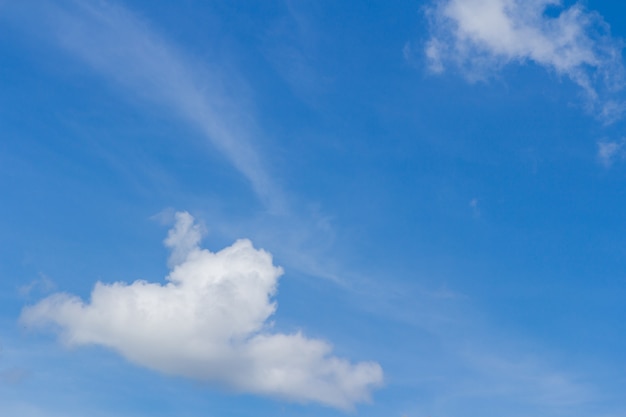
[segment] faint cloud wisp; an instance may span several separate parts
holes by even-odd
[[[45,294],[52,292],[56,288],[56,284],[46,275],[41,272],[39,278],[32,281],[28,284],[19,287],[18,290],[19,295],[23,297],[27,297],[34,293],[38,293]]]
[[[626,143],[625,139],[620,141],[599,141],[597,144],[598,148],[597,155],[598,161],[606,168],[610,168],[614,163],[618,159],[622,159],[626,156],[625,147]]]

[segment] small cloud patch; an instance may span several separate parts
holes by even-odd
[[[423,49],[432,73],[440,73],[451,67],[459,69],[470,81],[482,80],[507,64],[531,62],[570,79],[583,89],[599,117],[608,123],[620,117],[624,110],[623,100],[614,100],[613,95],[624,87],[624,68],[621,55],[623,41],[611,37],[608,25],[598,13],[586,10],[580,2],[568,7],[562,7],[560,2],[552,0],[435,0],[427,10],[431,36]]]
[[[609,168],[613,165],[615,161],[622,159],[626,156],[626,148],[625,150],[626,140],[622,140],[620,141],[599,141],[597,145],[598,145],[597,157],[600,163],[607,168]]]

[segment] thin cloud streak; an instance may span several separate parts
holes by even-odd
[[[100,75],[121,85],[133,96],[160,104],[194,128],[198,130],[247,178],[256,194],[270,211],[279,213],[285,210],[285,200],[282,192],[271,177],[255,143],[256,130],[253,119],[243,100],[237,99],[241,91],[225,91],[235,83],[235,79],[212,68],[192,64],[177,48],[153,30],[149,24],[121,6],[108,2],[71,2],[65,7],[48,4],[43,18],[45,27],[56,42],[73,55],[89,65]]]

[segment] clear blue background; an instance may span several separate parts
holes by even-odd
[[[597,141],[622,139],[623,121],[606,126],[585,110],[580,90],[572,82],[531,63],[507,66],[488,82],[469,83],[457,73],[429,74],[423,57],[403,58],[405,43],[420,46],[429,38],[422,2],[274,2],[270,1],[126,1],[123,5],[197,68],[219,68],[243,113],[255,121],[253,143],[290,209],[276,214],[255,193],[248,181],[199,130],[159,103],[98,72],[49,38],[44,2],[25,2],[21,7],[0,2],[0,356],[0,415],[33,416],[208,416],[343,415],[342,411],[233,393],[141,369],[98,347],[66,351],[51,335],[26,332],[17,323],[21,309],[53,290],[88,296],[96,281],[163,280],[167,255],[162,243],[168,228],[156,219],[163,210],[188,210],[207,226],[206,246],[216,250],[243,236],[272,253],[286,272],[279,285],[276,328],[331,340],[338,354],[354,360],[378,360],[385,372],[386,386],[374,392],[374,403],[357,407],[356,416],[626,416],[626,330],[626,213],[624,209],[626,164],[619,160],[608,169],[597,161]],[[619,3],[588,0],[585,5],[605,17],[615,38],[626,38],[625,9]],[[75,10],[73,2],[59,1],[60,7]]]

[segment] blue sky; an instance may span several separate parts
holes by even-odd
[[[0,195],[0,415],[31,417],[126,416],[367,416],[371,417],[626,416],[625,381],[626,212],[622,208],[626,170],[624,40],[623,7],[616,2],[585,1],[449,0],[380,2],[242,1],[0,1]]]

